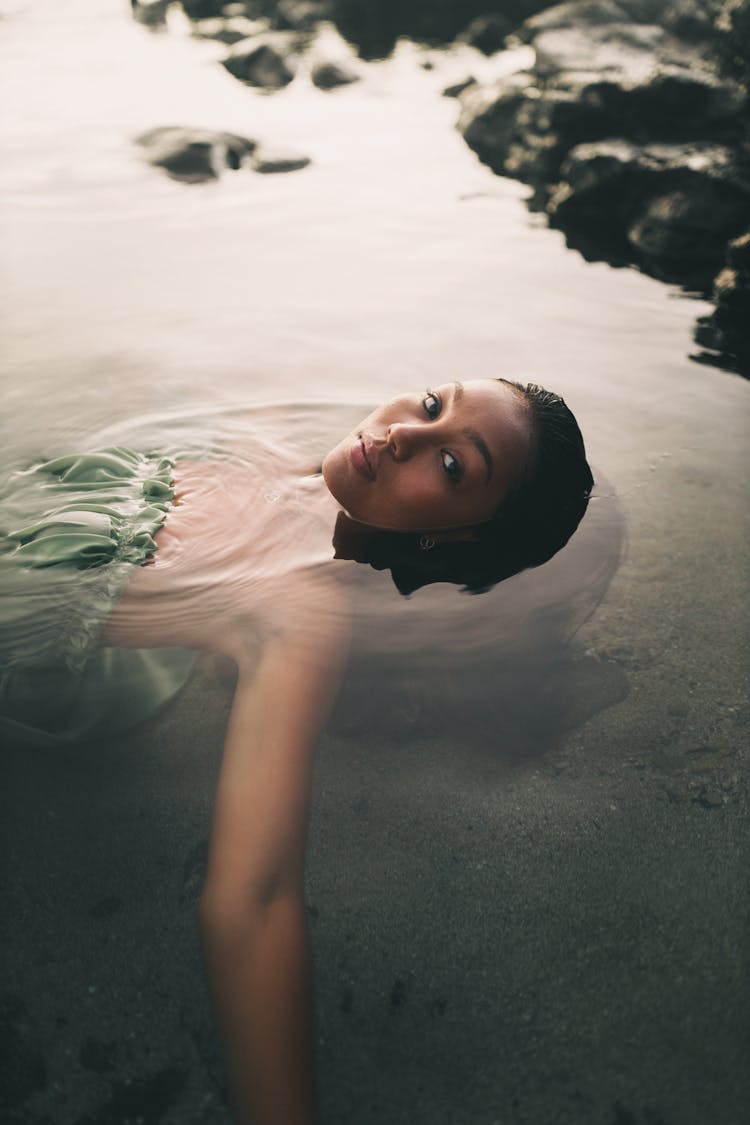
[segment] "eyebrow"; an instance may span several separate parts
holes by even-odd
[[[486,469],[486,484],[491,480],[494,470],[494,463],[488,447],[485,441],[479,433],[472,428],[466,428],[463,432],[466,437],[470,440],[482,457],[485,463]],[[464,389],[463,385],[460,381],[456,381],[452,384],[454,388],[453,405],[460,401],[464,393]]]

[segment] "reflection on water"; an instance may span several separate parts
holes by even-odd
[[[475,771],[478,759],[497,768],[538,757],[553,749],[562,733],[627,694],[627,681],[622,669],[570,648],[571,640],[602,599],[621,560],[624,529],[622,510],[610,488],[600,481],[583,522],[567,547],[543,567],[516,575],[483,595],[466,595],[445,584],[424,588],[406,600],[395,598],[388,575],[363,574],[355,607],[357,625],[350,669],[334,721],[354,739],[358,729],[377,729],[384,739],[406,748],[415,735],[440,740],[450,747],[456,770]]]

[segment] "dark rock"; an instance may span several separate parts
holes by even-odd
[[[544,30],[535,40],[537,59],[533,72],[502,79],[492,86],[476,89],[465,97],[458,126],[468,143],[492,169],[536,185],[554,182],[567,151],[581,143],[615,137],[641,142],[734,139],[743,131],[746,116],[747,94],[737,83],[718,77],[697,48],[678,43],[656,25],[612,24],[591,34],[575,29]]]
[[[343,63],[332,60],[320,60],[314,64],[311,70],[311,79],[314,85],[320,89],[327,90],[354,83],[360,80],[360,75],[352,68]]]
[[[720,265],[726,242],[747,229],[750,219],[750,128],[747,85],[750,80],[750,0],[591,0],[574,0],[547,8],[526,20],[511,39],[533,45],[536,62],[528,72],[465,90],[458,127],[476,154],[496,172],[525,181],[534,187],[530,206],[547,210],[552,224],[564,230],[569,244],[589,258],[636,265],[653,275],[706,292]],[[717,310],[698,327],[698,340],[705,346],[727,347],[735,369],[747,361],[748,315],[746,275],[731,262],[713,283]]]
[[[263,148],[255,154],[252,164],[253,168],[256,172],[267,174],[284,173],[299,170],[308,166],[311,162],[310,158],[304,155],[296,153]]]
[[[719,266],[724,242],[744,229],[750,220],[750,182],[731,148],[705,145],[662,145],[636,146],[624,141],[608,141],[577,146],[561,166],[560,182],[547,203],[551,223],[565,231],[571,244],[585,250],[593,239],[609,257],[634,261],[646,271],[662,278],[706,288]]]
[[[196,183],[218,178],[223,168],[237,169],[256,148],[256,141],[235,134],[172,126],[152,129],[136,138],[136,143],[144,150],[144,154],[149,163],[162,168],[173,178],[183,182]]]
[[[644,211],[627,228],[627,238],[641,261],[652,264],[652,268],[672,278],[701,281],[713,275],[721,258],[721,247],[727,237],[741,229],[750,218],[750,195],[742,195],[731,185],[707,178],[699,185],[691,182],[684,187],[650,199]]]
[[[514,33],[514,40],[526,43],[532,43],[537,35],[547,30],[572,27],[583,28],[600,28],[605,25],[615,23],[643,23],[662,22],[664,0],[569,0],[569,2],[554,4],[527,19]]]
[[[539,100],[540,92],[534,76],[528,72],[522,72],[500,79],[491,85],[475,86],[468,90],[462,101],[462,107],[457,126],[469,146],[476,152],[480,159],[499,174],[510,174],[507,165],[512,145],[517,141],[523,142],[525,121],[521,114]]]
[[[499,12],[491,12],[483,15],[476,17],[458,37],[458,41],[466,43],[476,48],[488,56],[504,48],[507,36],[514,29],[515,23],[506,15]]]
[[[472,76],[468,76],[461,81],[449,85],[444,88],[442,92],[443,96],[448,97],[458,97],[462,94],[471,89],[477,85],[477,80]]]
[[[658,25],[629,23],[608,23],[602,25],[562,27],[543,30],[534,37],[533,46],[536,54],[535,73],[548,80],[553,76],[569,72],[582,75],[588,72],[609,74],[633,85],[647,76],[655,61],[655,52],[665,50],[669,34]]]
[[[556,181],[561,164],[570,148],[588,139],[607,137],[610,116],[603,110],[600,98],[583,96],[576,88],[542,89],[533,73],[521,72],[500,79],[490,86],[481,86],[468,90],[461,100],[462,107],[457,126],[469,145],[496,173],[508,175],[536,186]]]
[[[728,244],[726,258],[728,267],[738,273],[746,284],[750,284],[750,231]]]
[[[131,8],[134,19],[145,26],[158,30],[164,28],[166,24],[166,12],[172,0],[131,0]]]
[[[487,87],[471,88],[463,98],[458,127],[469,145],[493,170],[538,186],[556,182],[565,155],[578,144],[615,136],[639,142],[654,140],[681,141],[699,140],[707,135],[731,140],[740,124],[746,95],[735,86],[721,83],[709,73],[659,67],[642,84],[630,84],[588,76],[585,81],[543,88],[531,74],[513,75]]]
[[[270,90],[280,89],[289,84],[295,76],[300,42],[294,32],[276,32],[263,37],[263,41],[251,40],[250,45],[240,44],[221,62],[234,77],[247,84]]]
[[[719,48],[727,70],[737,76],[745,83],[750,83],[750,0],[725,0],[717,16],[715,23],[719,38]]]
[[[750,230],[727,245],[726,264],[714,281],[713,296],[716,307],[712,314],[699,320],[695,333],[696,342],[703,347],[721,354],[724,358],[724,365],[750,378]]]
[[[715,19],[722,5],[722,0],[676,0],[668,4],[663,16],[663,24],[677,35],[687,40],[707,43],[715,38]]]

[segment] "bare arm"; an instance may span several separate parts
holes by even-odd
[[[240,1125],[312,1125],[316,1120],[314,1090],[311,965],[305,915],[303,879],[313,748],[337,687],[346,642],[340,616],[323,613],[324,635],[314,635],[308,623],[301,632],[270,641],[258,666],[250,669],[239,656],[239,679],[227,733],[225,752],[216,800],[207,879],[201,901],[201,929],[236,1117]]]

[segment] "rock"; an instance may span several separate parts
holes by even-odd
[[[466,43],[476,48],[488,56],[504,48],[507,36],[514,28],[514,22],[505,15],[499,12],[491,12],[475,18],[461,34],[457,37],[457,41]]]
[[[571,244],[586,251],[593,239],[605,252],[602,256],[636,262],[642,269],[664,279],[706,288],[717,270],[725,241],[745,229],[750,221],[750,179],[739,165],[734,151],[726,146],[698,145],[659,145],[637,146],[624,141],[608,141],[577,146],[564,161],[560,173],[561,181],[548,200],[549,222],[565,231]]]
[[[465,79],[447,86],[442,90],[442,95],[446,97],[457,97],[469,90],[477,86],[477,80],[472,76],[467,76]]]
[[[696,342],[702,346],[722,354],[724,358],[724,365],[746,376],[750,376],[750,230],[727,245],[726,264],[714,281],[713,296],[716,306],[712,314],[699,320],[695,333]]]
[[[194,21],[191,30],[192,35],[197,38],[210,39],[230,45],[230,46],[268,31],[268,23],[264,20],[251,20],[244,16],[236,16],[229,18],[216,18]]]
[[[627,238],[641,262],[648,263],[650,270],[667,278],[704,284],[714,274],[721,259],[721,247],[727,236],[742,228],[750,218],[750,196],[742,196],[731,186],[707,179],[698,188],[695,184],[650,199],[643,212],[627,228]]]
[[[166,25],[166,12],[172,0],[131,0],[131,9],[134,19],[141,24],[157,29],[163,29]]]
[[[547,81],[553,76],[571,72],[577,76],[592,72],[631,84],[635,84],[647,78],[656,61],[656,51],[664,51],[668,41],[668,33],[658,25],[625,23],[612,23],[601,26],[555,28],[543,31],[534,38],[533,46],[536,54],[535,73]]]
[[[725,0],[717,16],[715,24],[719,37],[719,48],[727,69],[747,84],[750,83],[750,0]]]
[[[707,12],[707,23],[711,22],[710,6],[719,4],[722,0],[673,0],[665,12],[665,0],[571,0],[571,2],[557,4],[542,11],[526,20],[513,35],[514,42],[532,43],[540,33],[552,29],[571,28],[601,30],[604,26],[614,24],[656,24],[664,28],[676,29],[682,20],[687,17],[686,9],[696,10],[700,8]]]
[[[256,147],[256,141],[236,134],[173,126],[152,129],[136,138],[136,142],[144,151],[145,157],[150,164],[164,169],[170,177],[188,183],[197,183],[218,178],[223,168],[238,169]]]
[[[674,34],[691,41],[700,41],[705,43],[714,39],[715,29],[715,20],[723,0],[675,0],[668,4],[663,16],[663,22]]]
[[[750,284],[750,231],[728,244],[726,256],[728,267],[740,275],[745,284]]]
[[[569,150],[581,143],[615,137],[644,142],[736,138],[744,125],[748,95],[737,83],[717,77],[696,49],[683,44],[678,50],[664,31],[651,25],[614,25],[589,42],[585,37],[565,31],[546,31],[536,40],[537,62],[535,69],[469,92],[464,99],[458,126],[467,142],[492,169],[536,185],[556,180],[560,164]]]
[[[289,84],[295,76],[298,59],[299,39],[293,32],[276,32],[267,34],[260,43],[257,39],[251,40],[249,45],[244,42],[236,45],[232,52],[222,61],[222,65],[235,77],[246,84],[270,90],[280,89]]]
[[[716,38],[715,20],[724,0],[674,0],[670,3],[663,0],[574,0],[574,2],[554,5],[527,20],[512,34],[513,43],[533,43],[539,34],[547,30],[576,28],[596,32],[608,25],[628,23],[656,24],[677,38],[705,46]]]
[[[304,155],[291,152],[269,149],[264,147],[255,154],[252,163],[254,171],[265,174],[286,173],[307,167],[311,162],[310,158]]]
[[[562,160],[572,146],[591,137],[601,138],[607,135],[607,121],[595,99],[578,97],[575,89],[542,90],[535,76],[529,72],[520,72],[500,79],[491,85],[471,88],[462,97],[458,128],[471,148],[497,173],[511,176],[536,186],[555,180]]]
[[[706,291],[720,266],[725,244],[750,226],[750,127],[747,86],[750,82],[750,0],[575,0],[549,7],[525,21],[512,39],[533,45],[535,62],[529,71],[463,92],[458,127],[478,156],[496,172],[524,180],[534,188],[530,206],[547,210],[551,223],[564,230],[568,243],[589,258],[634,264],[656,276]],[[748,274],[730,261],[714,281],[715,313],[701,322],[698,342],[726,349],[735,368],[748,363]],[[732,243],[734,255],[750,253],[742,239]]]
[[[320,60],[314,64],[311,70],[311,79],[314,85],[320,89],[327,90],[354,83],[360,80],[360,75],[352,68],[344,63],[331,60]]]

